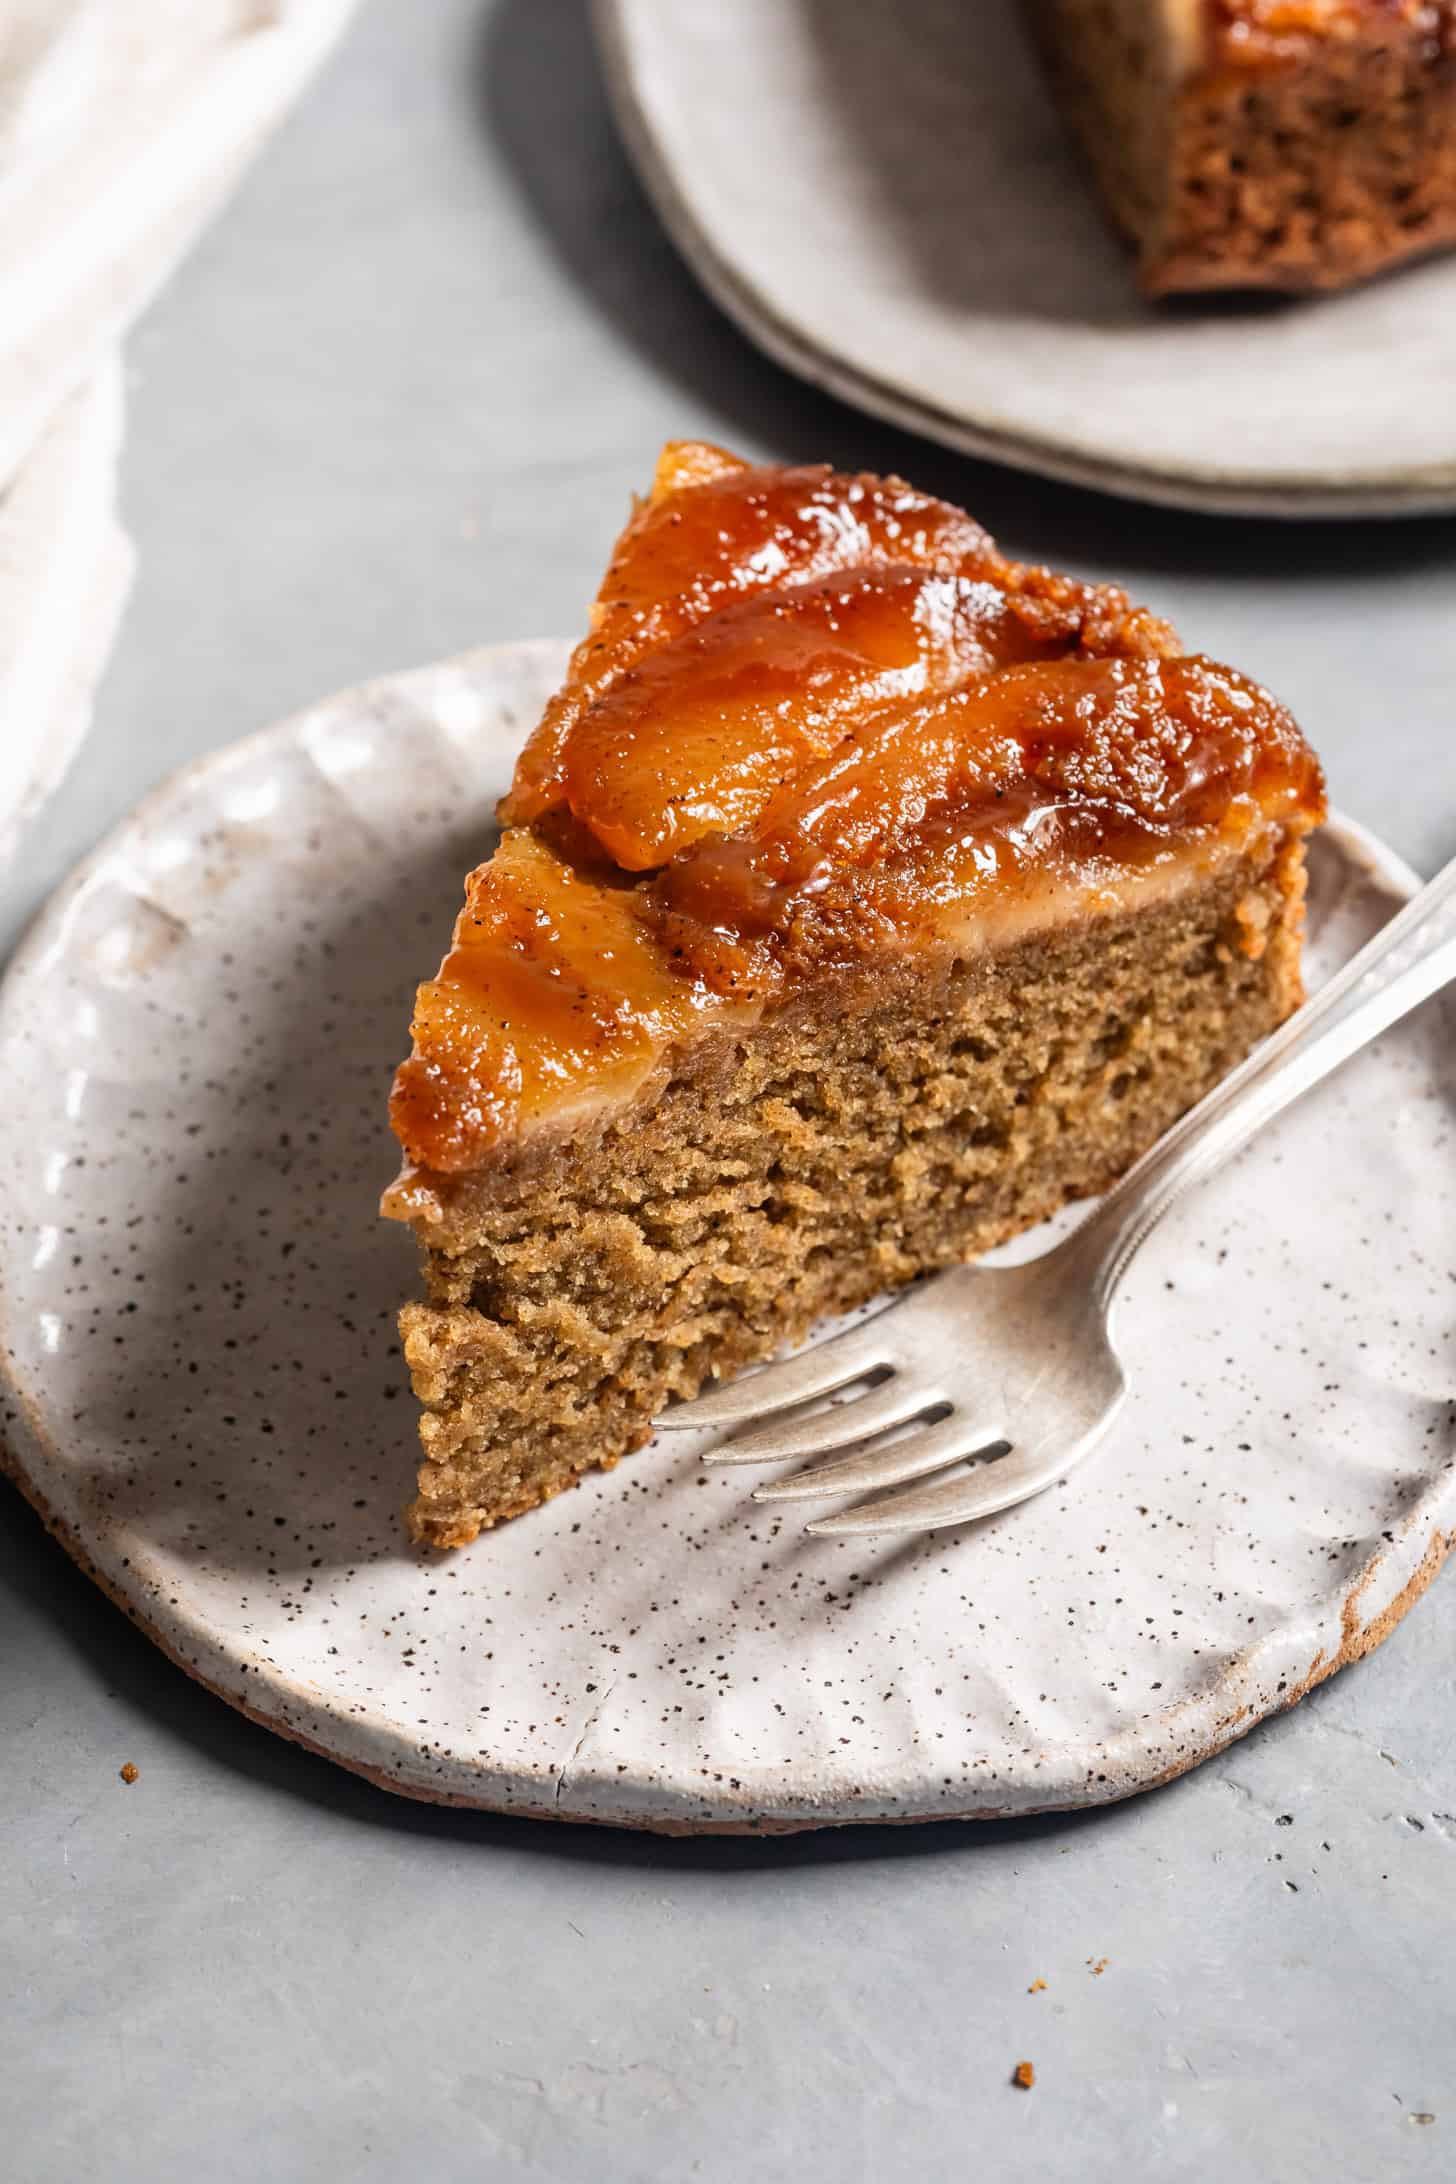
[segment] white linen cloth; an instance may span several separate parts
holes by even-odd
[[[92,696],[120,615],[131,563],[113,511],[121,432],[120,337],[154,294],[341,30],[356,0],[0,0],[0,856],[13,842],[20,820],[54,784],[86,729]]]

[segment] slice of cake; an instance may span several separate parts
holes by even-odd
[[[892,1286],[985,1249],[1109,1182],[1299,1002],[1304,836],[1324,812],[1320,768],[1285,710],[1243,676],[1183,651],[1172,629],[1113,590],[1008,562],[970,517],[893,479],[746,465],[711,447],[671,445],[618,545],[584,640],[519,763],[495,853],[471,875],[449,955],[419,998],[391,1109],[406,1164],[383,1209],[418,1232],[429,1298],[401,1315],[425,1451],[409,1525],[422,1542],[457,1545],[641,1445],[663,1407]]]
[[[1345,286],[1419,254],[1456,243],[1456,0],[1027,0],[1052,76],[1114,218],[1136,247],[1142,283],[1153,294],[1224,288],[1324,289]]]

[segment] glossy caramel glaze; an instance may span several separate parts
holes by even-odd
[[[650,497],[629,522],[567,680],[523,754],[500,816],[507,830],[492,859],[472,874],[450,956],[417,998],[413,1055],[398,1072],[391,1114],[410,1162],[438,1175],[473,1169],[524,1128],[629,1098],[674,1044],[710,1018],[757,1015],[801,978],[918,949],[977,951],[1062,916],[1096,913],[1240,854],[1269,827],[1315,825],[1324,811],[1320,769],[1286,711],[1236,672],[1181,653],[1174,631],[1117,592],[1008,562],[969,517],[898,482],[811,469],[755,469],[703,445],[668,448]]]
[[[1209,50],[1213,64],[1254,70],[1304,60],[1319,43],[1367,42],[1373,47],[1398,40],[1404,48],[1412,44],[1433,61],[1456,51],[1456,0],[1208,0]]]

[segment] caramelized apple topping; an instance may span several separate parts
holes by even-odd
[[[755,469],[707,445],[680,442],[665,450],[651,496],[630,520],[565,683],[524,751],[500,814],[507,831],[491,860],[471,876],[451,955],[417,999],[413,1054],[396,1079],[393,1122],[411,1160],[438,1173],[468,1169],[527,1123],[629,1096],[705,1014],[760,1010],[797,977],[915,947],[985,945],[1048,917],[1113,907],[1137,886],[1236,854],[1264,828],[1314,825],[1324,812],[1320,768],[1285,709],[1244,676],[1182,651],[1173,630],[1117,591],[1009,562],[965,513],[899,482],[811,468]]]

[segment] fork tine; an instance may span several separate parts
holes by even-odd
[[[911,1481],[996,1445],[1003,1438],[999,1427],[961,1412],[882,1449],[871,1449],[765,1485],[753,1493],[757,1502],[790,1501],[892,1486]],[[810,1525],[810,1531],[840,1528],[841,1519]],[[893,1502],[871,1503],[870,1508],[886,1508]]]
[[[872,1500],[833,1516],[815,1520],[805,1528],[814,1536],[851,1535],[937,1529],[962,1524],[1002,1511],[1036,1495],[1069,1473],[1111,1423],[1110,1417],[1094,1432],[1062,1444],[1054,1451],[1013,1451],[981,1465],[974,1473]]]
[[[711,1450],[704,1460],[709,1465],[757,1464],[812,1456],[846,1448],[914,1418],[939,1403],[943,1408],[946,1400],[936,1389],[927,1389],[896,1374],[886,1384],[795,1424],[778,1425],[774,1420]]]
[[[782,1360],[666,1411],[655,1423],[661,1429],[693,1429],[744,1424],[821,1395],[828,1395],[891,1362],[885,1336],[874,1333],[879,1318],[890,1316],[888,1312],[796,1356]]]

